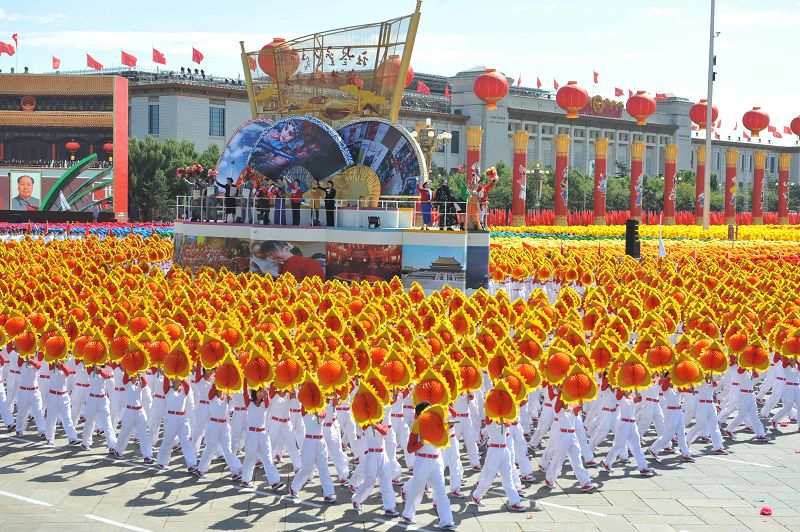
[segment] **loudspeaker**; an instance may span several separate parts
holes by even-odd
[[[641,259],[640,247],[639,226],[639,221],[634,219],[628,219],[626,222],[625,245],[625,254],[636,259]]]

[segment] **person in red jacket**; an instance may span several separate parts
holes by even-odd
[[[280,264],[279,274],[292,273],[295,278],[298,282],[307,277],[316,276],[324,280],[324,271],[321,264],[317,260],[305,257],[300,254],[294,254],[293,247],[289,243],[282,241],[266,241],[261,244],[261,253],[266,257]]]
[[[303,191],[298,180],[296,179],[292,182],[286,181],[290,193],[289,195],[292,213],[292,226],[299,226],[300,220],[300,209],[303,197]]]
[[[429,187],[429,184],[426,180],[421,186],[417,184],[417,190],[419,194],[420,211],[423,219],[423,230],[427,230],[431,223],[431,208],[432,192]]]

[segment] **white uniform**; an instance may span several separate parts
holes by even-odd
[[[210,397],[209,410],[209,425],[206,430],[205,439],[205,447],[200,459],[198,469],[203,474],[207,472],[215,455],[223,455],[227,465],[232,474],[237,475],[241,473],[242,465],[239,459],[231,449],[231,427],[228,421],[228,399],[217,397],[215,387],[210,390],[209,395],[214,394]]]
[[[116,436],[111,423],[109,404],[107,395],[107,388],[110,387],[111,375],[105,371],[93,371],[89,376],[89,395],[85,407],[85,418],[82,442],[84,448],[90,448],[92,443],[92,434],[95,428],[104,431],[107,448],[112,450],[116,445]]]
[[[151,383],[152,395],[152,401],[148,417],[148,432],[151,442],[151,446],[155,446],[159,438],[160,434],[161,424],[164,419],[166,412],[166,396],[163,390],[164,375],[157,371],[156,373],[149,376],[149,383]]]
[[[47,406],[46,415],[46,428],[45,433],[47,441],[51,443],[54,441],[56,425],[60,421],[69,441],[72,442],[78,440],[76,431],[72,422],[70,405],[70,396],[67,390],[67,382],[68,374],[75,373],[70,370],[64,371],[58,367],[54,367],[51,371],[50,385],[46,402]]]
[[[783,406],[776,413],[772,420],[775,425],[781,422],[783,418],[789,416],[793,408],[800,411],[800,375],[796,367],[789,365],[784,370],[784,374],[786,381],[781,400]]]
[[[33,361],[20,361],[18,384],[16,428],[17,435],[22,435],[27,428],[28,420],[30,414],[34,419],[38,432],[44,434],[45,430],[45,420],[43,411],[42,398],[40,394],[37,379],[39,367],[39,362]]]
[[[314,475],[318,471],[324,497],[334,497],[334,487],[328,467],[328,458],[327,447],[322,434],[322,427],[317,415],[306,413],[302,417],[305,428],[305,434],[301,452],[300,469],[292,481],[291,488],[293,493],[297,493]]]
[[[413,520],[418,506],[421,502],[426,485],[430,485],[433,493],[433,499],[439,519],[439,526],[453,525],[453,521],[451,505],[445,488],[444,473],[444,465],[440,450],[431,444],[425,443],[415,454],[415,462],[414,471],[409,481],[405,506],[402,516],[407,519]]]
[[[627,459],[627,453],[629,449],[632,453],[637,463],[638,470],[642,471],[649,470],[649,465],[642,450],[639,433],[635,420],[635,406],[630,397],[622,397],[619,401],[619,406],[620,416],[614,431],[614,438],[612,446],[603,462],[606,468],[610,470],[617,459],[624,455]]]
[[[299,451],[295,441],[294,433],[292,425],[293,420],[290,415],[290,401],[288,395],[282,396],[278,394],[271,398],[269,409],[268,433],[273,454],[279,457],[285,449],[290,458],[295,474],[299,469],[301,461]]]
[[[385,453],[384,442],[385,436],[374,426],[370,426],[363,431],[364,450],[362,455],[361,466],[363,473],[363,479],[358,486],[352,498],[353,503],[362,504],[370,495],[373,491],[376,478],[379,479],[380,489],[384,510],[392,511],[396,510],[396,499],[392,484],[392,478],[387,465],[388,461]],[[382,428],[388,432],[388,426]]]
[[[758,412],[753,387],[753,380],[751,372],[747,370],[738,376],[739,388],[735,391],[737,415],[727,426],[726,431],[732,433],[743,423],[755,432],[756,437],[761,438],[765,436],[765,431],[764,426],[758,416]]]
[[[692,452],[687,443],[686,438],[686,430],[684,413],[681,404],[681,398],[679,392],[672,386],[664,390],[665,410],[665,419],[664,430],[650,447],[650,452],[656,455],[665,449],[671,447],[673,438],[677,438],[678,444],[682,454],[684,457],[691,456]]]
[[[122,424],[115,449],[120,454],[124,453],[132,433],[138,439],[141,453],[143,457],[148,459],[152,458],[152,441],[147,432],[148,425],[142,402],[144,389],[148,385],[143,376],[138,384],[130,380],[126,376],[123,381],[124,389],[124,410],[121,420]]]
[[[165,391],[166,401],[166,415],[164,419],[164,436],[157,457],[157,464],[162,467],[166,467],[171,457],[173,445],[177,438],[179,442],[183,453],[186,466],[191,469],[195,467],[197,463],[196,451],[191,440],[191,430],[186,410],[188,401],[189,387],[187,382],[183,381],[177,391],[171,388]]]
[[[255,468],[257,461],[261,461],[263,467],[269,483],[273,486],[280,482],[280,476],[274,464],[270,440],[266,431],[268,407],[265,400],[260,406],[250,401],[247,407],[246,425],[247,425],[244,448],[245,456],[242,468],[242,483],[248,483],[252,482]]]
[[[486,455],[482,469],[479,475],[477,486],[473,492],[473,497],[480,501],[494,482],[495,478],[499,473],[503,488],[510,504],[515,505],[520,504],[521,499],[513,480],[512,473],[512,458],[511,453],[507,446],[507,441],[509,433],[505,425],[492,421],[487,427],[488,439]]]
[[[329,454],[332,460],[340,481],[346,481],[350,474],[348,460],[342,448],[341,435],[336,416],[336,412],[332,400],[329,400],[326,406],[326,416],[323,423],[323,434]]]
[[[70,400],[71,400],[71,413],[73,425],[77,426],[84,412],[85,405],[89,395],[89,373],[81,361],[75,363],[75,372]]]
[[[576,418],[570,408],[566,408],[558,412],[557,428],[551,434],[553,440],[549,447],[553,445],[554,451],[546,470],[546,479],[552,486],[560,475],[564,460],[568,459],[575,475],[580,485],[585,486],[591,482],[590,476],[583,464],[575,427]]]
[[[202,377],[191,385],[194,396],[196,407],[192,419],[191,431],[194,444],[198,454],[210,419],[208,394],[213,383],[208,379]]]
[[[713,398],[713,386],[707,382],[702,382],[698,388],[697,402],[698,402],[695,413],[695,424],[689,431],[687,435],[687,443],[692,444],[699,436],[708,437],[710,436],[714,450],[724,449],[723,441],[719,425],[716,409]]]

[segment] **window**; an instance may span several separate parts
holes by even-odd
[[[460,109],[454,109],[453,112],[454,115],[462,115],[462,110]]]
[[[450,153],[455,154],[460,154],[460,131],[454,130],[450,132],[452,136],[450,143]]]
[[[209,136],[216,136],[225,137],[225,108],[221,107],[209,107]]]
[[[159,105],[153,105],[149,105],[148,126],[148,134],[153,135],[159,135]]]

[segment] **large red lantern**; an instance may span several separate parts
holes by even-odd
[[[496,102],[506,96],[509,86],[506,78],[494,69],[486,69],[485,73],[480,75],[475,81],[473,85],[473,93],[480,99],[485,102],[487,110],[492,110],[497,108]]]
[[[744,127],[751,131],[751,137],[758,137],[760,132],[761,131],[768,128],[770,121],[769,115],[757,106],[746,112],[743,116],[742,122]]]
[[[72,141],[66,143],[65,146],[66,150],[70,153],[70,160],[73,161],[75,160],[75,154],[80,148],[80,144],[74,140],[70,140]]]
[[[113,144],[109,142],[108,142],[103,145],[103,149],[107,156],[109,162],[113,161]]]
[[[646,93],[646,91],[640,90],[628,99],[626,105],[626,109],[629,115],[636,119],[638,125],[642,126],[646,125],[646,119],[656,111],[656,102],[654,98]]]
[[[707,99],[702,99],[691,107],[689,114],[691,121],[701,129],[705,129],[706,125],[707,105]],[[717,107],[712,105],[712,124],[716,122],[718,115],[718,111]]]
[[[571,119],[579,118],[577,112],[587,104],[589,100],[589,96],[587,91],[581,87],[574,81],[569,81],[566,85],[561,87],[558,91],[556,97],[556,101],[559,106],[566,111],[566,118]]]
[[[380,82],[382,90],[393,90],[396,82],[402,59],[400,55],[389,55],[385,61],[380,64],[376,70],[375,77]],[[414,77],[414,71],[409,64],[405,79],[405,88],[409,87]]]
[[[289,46],[284,44],[286,40],[282,38],[273,38],[272,42],[266,45],[259,51],[258,58],[259,67],[274,80],[277,74],[275,59],[277,59],[281,67],[283,76],[286,77],[293,75],[299,67],[301,59],[299,53]],[[272,51],[274,47],[279,47],[276,53]]]
[[[800,116],[798,116],[793,119],[790,124],[791,129],[794,134],[800,136]]]

